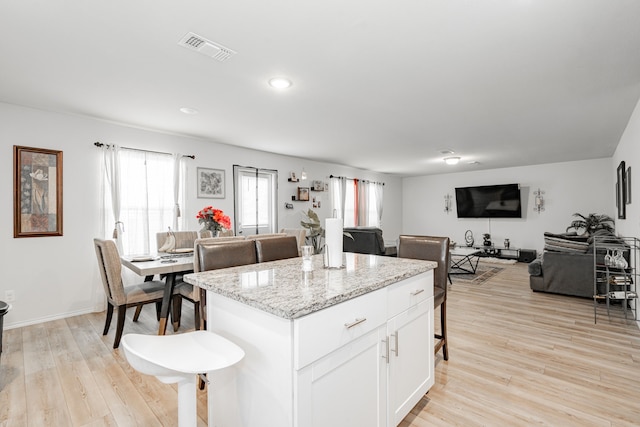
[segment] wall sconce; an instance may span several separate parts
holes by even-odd
[[[544,205],[544,199],[543,197],[544,191],[541,191],[538,187],[538,190],[533,192],[533,193],[535,197],[534,202],[534,206],[533,208],[534,212],[540,213],[540,212],[545,210]]]
[[[445,206],[444,210],[447,214],[452,210],[451,205],[452,197],[450,194],[446,194],[444,197],[445,202]]]
[[[305,180],[307,179],[307,175],[305,170],[303,167],[301,174],[300,173],[300,178],[301,180]]]

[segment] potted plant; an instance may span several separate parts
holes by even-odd
[[[321,253],[323,246],[322,241],[325,235],[325,231],[321,224],[320,220],[318,216],[312,209],[308,209],[308,211],[303,213],[307,220],[299,222],[302,227],[308,230],[306,238],[311,244],[314,248],[314,253],[318,254]]]
[[[571,222],[570,226],[565,230],[567,231],[574,229],[576,233],[580,230],[584,230],[583,235],[588,236],[598,230],[605,230],[610,232],[614,232],[614,219],[607,215],[603,214],[597,214],[591,213],[586,216],[578,213],[572,215],[579,218]]]

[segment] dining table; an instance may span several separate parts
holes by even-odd
[[[167,322],[177,275],[191,273],[194,267],[192,253],[168,254],[161,253],[155,256],[125,256],[121,257],[121,264],[140,276],[144,276],[146,281],[152,280],[155,275],[164,275],[165,281],[165,286],[161,308],[158,335],[164,335],[166,332]]]

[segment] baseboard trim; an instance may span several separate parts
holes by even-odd
[[[87,309],[80,310],[72,312],[60,313],[54,315],[33,319],[28,320],[20,322],[11,323],[7,323],[5,318],[4,329],[6,330],[28,326],[39,324],[56,320],[64,319],[75,316],[98,312],[104,310],[104,308],[100,309],[91,309],[87,308]]]

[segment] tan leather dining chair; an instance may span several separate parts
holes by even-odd
[[[282,237],[278,237],[255,240],[257,260],[259,263],[297,257],[299,256],[296,236],[284,236]]]
[[[295,236],[297,241],[299,255],[303,254],[302,253],[301,247],[306,245],[306,229],[302,228],[284,228],[280,230],[280,232],[290,236]]]
[[[131,286],[124,286],[122,279],[121,262],[117,247],[113,241],[95,238],[94,244],[100,272],[107,301],[107,311],[103,336],[108,333],[113,314],[114,307],[117,307],[117,322],[116,333],[113,348],[118,348],[122,336],[127,308],[135,306],[140,307],[145,304],[156,303],[156,309],[158,320],[165,286],[163,281],[149,281]],[[138,321],[139,310],[135,311],[134,321]]]
[[[446,319],[447,281],[448,273],[450,262],[449,237],[418,236],[412,235],[400,235],[397,253],[397,257],[436,261],[439,265],[434,271],[434,308],[440,307],[440,324],[441,322],[440,334],[435,334],[436,342],[434,352],[437,353],[442,347],[444,360],[448,360],[448,349]]]
[[[181,295],[185,295],[193,300],[198,302],[198,309],[199,313],[198,317],[199,321],[199,327],[195,329],[206,329],[206,292],[202,289],[188,285],[191,287],[189,288],[185,286],[189,284],[184,283],[178,286],[178,291]],[[218,237],[197,239],[194,243],[194,257],[193,261],[194,265],[194,272],[199,272],[204,271],[200,264],[200,259],[198,255],[199,251],[199,247],[206,247],[214,245],[218,245],[230,242],[246,241],[245,236],[231,236],[229,237]],[[253,251],[255,254],[255,247],[253,247]]]
[[[178,330],[180,325],[182,304],[182,298],[186,299],[194,304],[194,315],[195,329],[200,330],[203,326],[203,322],[204,300],[200,289],[180,280],[174,289],[172,301],[172,320],[174,331]],[[195,248],[197,242],[202,242],[213,241],[219,243],[226,241],[232,241],[240,239],[244,241],[244,237],[211,237],[211,233],[205,230],[200,232],[203,238],[197,238],[191,243],[191,247]],[[194,272],[200,271],[197,257],[194,252]]]

